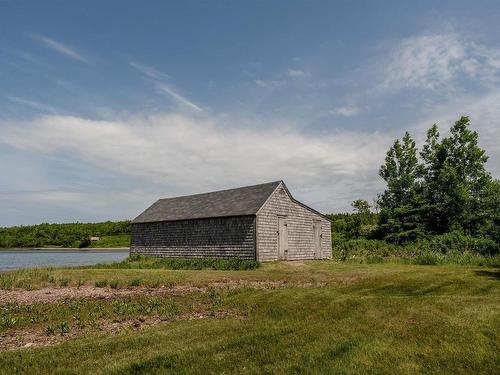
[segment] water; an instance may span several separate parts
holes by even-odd
[[[128,250],[118,251],[99,251],[53,250],[0,250],[0,272],[10,270],[42,266],[65,266],[88,265],[99,263],[110,263],[124,260],[129,254]]]

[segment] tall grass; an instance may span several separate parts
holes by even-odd
[[[258,261],[238,258],[221,259],[219,258],[194,258],[190,259],[178,258],[158,258],[141,255],[132,255],[123,261],[107,264],[100,264],[89,266],[82,266],[77,268],[108,269],[161,269],[184,270],[200,270],[204,269],[221,270],[249,270],[259,268]]]
[[[358,263],[399,263],[425,265],[438,265],[451,264],[481,266],[500,266],[500,254],[489,255],[486,251],[479,252],[474,250],[487,248],[494,249],[489,243],[483,246],[481,240],[462,241],[458,240],[454,240],[450,235],[449,238],[436,238],[431,240],[412,243],[403,246],[391,244],[381,240],[368,240],[364,239],[339,242],[333,244],[333,259],[343,261]]]

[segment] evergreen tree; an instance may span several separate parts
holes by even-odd
[[[381,166],[379,173],[382,178],[386,181],[388,187],[381,197],[381,208],[390,209],[412,205],[416,191],[416,183],[418,175],[418,163],[416,151],[417,151],[415,143],[407,131],[401,141],[397,139],[386,155],[385,164]]]
[[[399,243],[420,237],[457,231],[465,235],[490,238],[500,244],[500,183],[487,172],[485,164],[487,160],[486,152],[478,146],[478,133],[469,129],[470,121],[468,117],[462,117],[450,128],[450,135],[440,140],[438,126],[434,125],[427,131],[427,138],[420,153],[420,164],[417,159],[415,143],[407,132],[401,141],[397,140],[387,153],[384,164],[380,169],[380,176],[387,182],[387,188],[378,201],[381,209],[379,222],[381,234],[386,240]]]
[[[419,174],[419,166],[417,156],[417,149],[414,141],[407,131],[402,139],[396,141],[386,154],[385,163],[380,169],[379,174],[387,182],[387,188],[381,196],[379,202],[381,210],[380,215],[380,229],[382,234],[388,241],[399,243],[415,239],[422,236],[421,224],[420,224],[417,206],[419,186],[418,182]]]
[[[450,128],[450,136],[439,142],[439,133],[435,124],[428,132],[427,140],[420,155],[422,160],[420,171],[422,179],[422,200],[421,205],[427,213],[423,218],[427,230],[431,233],[443,233],[458,229],[468,235],[477,235],[486,218],[484,214],[486,210],[485,201],[491,192],[490,185],[492,181],[490,174],[484,169],[487,158],[485,151],[480,148],[477,143],[478,133],[469,129],[470,118],[463,116]]]

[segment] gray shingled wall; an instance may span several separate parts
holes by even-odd
[[[287,260],[315,259],[313,239],[313,220],[319,220],[321,224],[321,232],[322,236],[321,241],[321,258],[327,258],[331,257],[332,248],[331,239],[331,225],[330,221],[310,210],[293,201],[288,195],[284,188],[280,185],[257,214],[257,257],[259,261],[272,261],[278,259],[278,215],[287,217],[288,229],[288,247]]]
[[[132,223],[131,248],[129,253],[163,257],[182,257],[186,258],[207,257],[222,257],[227,258],[236,257],[248,259],[255,259],[255,216],[241,216],[237,217],[230,217],[146,223]]]

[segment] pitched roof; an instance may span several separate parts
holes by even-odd
[[[151,206],[132,221],[132,223],[139,223],[163,221],[170,221],[219,217],[253,215],[256,213],[282,181],[276,181],[268,183],[238,188],[226,190],[158,200]]]

